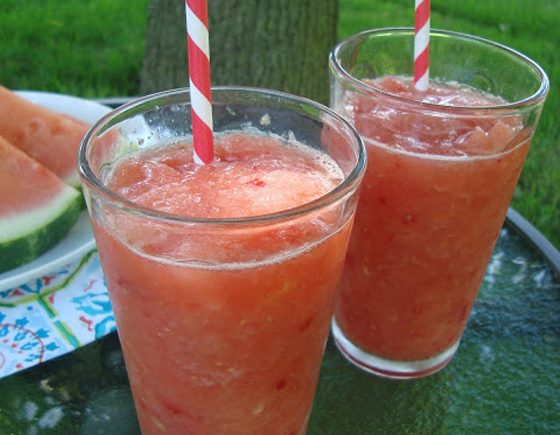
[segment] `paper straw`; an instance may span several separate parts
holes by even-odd
[[[430,0],[415,0],[415,27],[414,50],[414,85],[417,90],[424,91],[428,90],[429,80],[429,44],[430,22]]]
[[[189,72],[192,117],[193,147],[194,161],[199,164],[209,164],[213,158],[213,127],[210,82],[210,65],[207,0],[186,0],[186,18],[188,46]]]

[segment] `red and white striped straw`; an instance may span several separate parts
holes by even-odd
[[[417,90],[424,91],[428,90],[429,80],[429,45],[430,23],[430,0],[415,0],[415,27],[414,50],[414,85]]]
[[[192,119],[194,161],[199,164],[209,164],[213,158],[213,126],[210,81],[210,63],[207,0],[186,0],[186,18],[188,46],[189,73]]]

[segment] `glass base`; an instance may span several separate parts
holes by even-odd
[[[395,361],[376,356],[367,352],[353,344],[344,334],[333,317],[332,324],[332,330],[336,346],[346,359],[354,365],[367,372],[376,375],[387,378],[396,379],[415,379],[430,375],[444,368],[452,359],[461,341],[459,340],[446,350],[438,355],[427,359],[416,361]]]

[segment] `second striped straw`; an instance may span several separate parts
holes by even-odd
[[[415,27],[414,50],[414,85],[417,90],[424,91],[428,90],[429,80],[429,45],[430,23],[430,0],[415,0]]]

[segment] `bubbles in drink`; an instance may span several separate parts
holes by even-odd
[[[114,191],[141,205],[169,213],[192,217],[221,218],[235,218],[268,214],[291,209],[321,197],[337,186],[343,179],[342,171],[328,155],[308,147],[294,140],[282,145],[282,138],[264,135],[231,133],[224,135],[218,135],[215,140],[215,160],[209,165],[198,166],[192,159],[192,149],[190,143],[182,142],[138,153],[117,164],[113,171],[108,184]]]
[[[162,212],[192,219],[230,219],[268,215],[288,211],[318,199],[335,189],[344,179],[344,174],[332,158],[325,153],[300,143],[293,136],[288,138],[246,131],[216,135],[214,143],[214,160],[208,165],[200,165],[193,162],[191,142],[185,140],[136,152],[117,162],[105,180],[108,187],[116,193],[141,206]],[[242,263],[260,261],[265,258],[274,261],[307,249],[332,234],[345,219],[344,208],[337,204],[308,213],[305,217],[293,217],[288,224],[280,220],[261,229],[258,225],[244,225],[234,232],[225,232],[217,237],[218,229],[213,230],[212,235],[201,226],[200,232],[177,227],[173,229],[158,227],[159,223],[141,224],[130,217],[115,219],[114,231],[121,239],[139,252],[175,261],[187,261],[193,258],[200,258],[209,253],[223,263]],[[256,250],[254,238],[264,241]],[[276,253],[271,259],[271,251]]]

